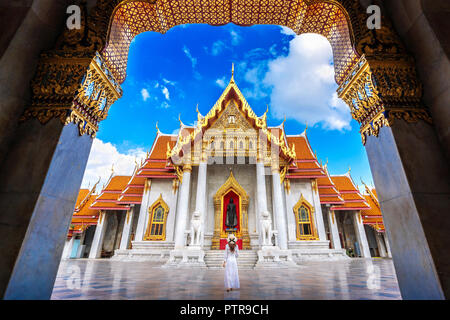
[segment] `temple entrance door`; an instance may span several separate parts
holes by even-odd
[[[214,234],[212,240],[212,249],[224,249],[227,243],[228,234],[234,234],[238,240],[237,241],[238,249],[250,250],[250,240],[248,230],[248,208],[249,198],[245,190],[239,184],[234,177],[232,172],[230,170],[230,175],[225,183],[218,190],[214,197],[215,217],[215,223]],[[227,210],[230,204],[236,208],[231,211],[236,213],[237,224],[234,226],[227,225]]]

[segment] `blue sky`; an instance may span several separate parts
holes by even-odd
[[[235,62],[235,80],[255,113],[261,115],[269,104],[268,126],[278,125],[287,117],[285,127],[288,134],[300,134],[308,126],[307,134],[313,149],[324,162],[328,159],[328,167],[331,174],[344,174],[350,166],[355,183],[359,183],[360,178],[371,185],[372,179],[365,150],[362,145],[357,122],[351,119],[348,107],[336,97],[331,47],[325,38],[311,34],[296,36],[288,29],[277,26],[263,26],[241,27],[229,24],[221,27],[202,25],[187,25],[175,27],[164,34],[149,32],[138,35],[133,41],[130,48],[126,80],[122,85],[124,95],[111,108],[107,119],[100,124],[100,129],[95,140],[82,186],[92,185],[100,176],[103,182],[110,176],[112,164],[116,174],[132,174],[135,158],[140,159],[151,146],[156,133],[155,125],[157,120],[161,132],[171,133],[178,129],[180,113],[183,123],[192,125],[197,118],[196,104],[202,114],[206,114],[221,94],[231,75],[231,65]]]

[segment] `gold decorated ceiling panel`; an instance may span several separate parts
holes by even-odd
[[[129,46],[133,38],[142,32],[151,31],[165,33],[172,27],[183,24],[196,24],[203,23],[213,25],[223,25],[231,22],[242,26],[249,25],[266,24],[287,26],[298,34],[305,33],[317,33],[326,37],[330,42],[333,49],[336,77],[336,81],[340,83],[357,60],[357,56],[352,47],[349,29],[346,16],[338,6],[331,3],[314,3],[308,6],[304,0],[158,0],[154,4],[144,1],[133,1],[129,0],[122,3],[116,10],[110,26],[108,43],[103,53],[105,60],[116,78],[121,83],[125,80]]]

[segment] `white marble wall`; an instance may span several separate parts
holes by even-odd
[[[146,230],[149,219],[149,212],[148,210],[159,197],[162,193],[162,198],[169,207],[169,211],[166,224],[166,241],[174,241],[174,234],[177,200],[177,193],[179,192],[174,193],[172,187],[172,179],[152,179],[151,185],[149,190],[146,194],[144,193],[140,214],[135,241],[142,241]]]
[[[326,240],[326,236],[323,221],[322,213],[320,205],[320,199],[318,199],[318,195],[313,192],[310,179],[291,179],[291,187],[289,193],[286,192],[286,209],[288,228],[288,241],[296,241],[296,223],[293,208],[301,198],[301,194],[315,209],[314,216],[314,221],[316,228],[320,227],[322,231],[318,233],[320,240],[325,240]],[[323,239],[321,237],[321,236],[325,238]]]

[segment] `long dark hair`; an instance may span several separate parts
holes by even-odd
[[[234,252],[235,250],[235,246],[236,246],[235,242],[229,242],[229,247],[231,252]]]

